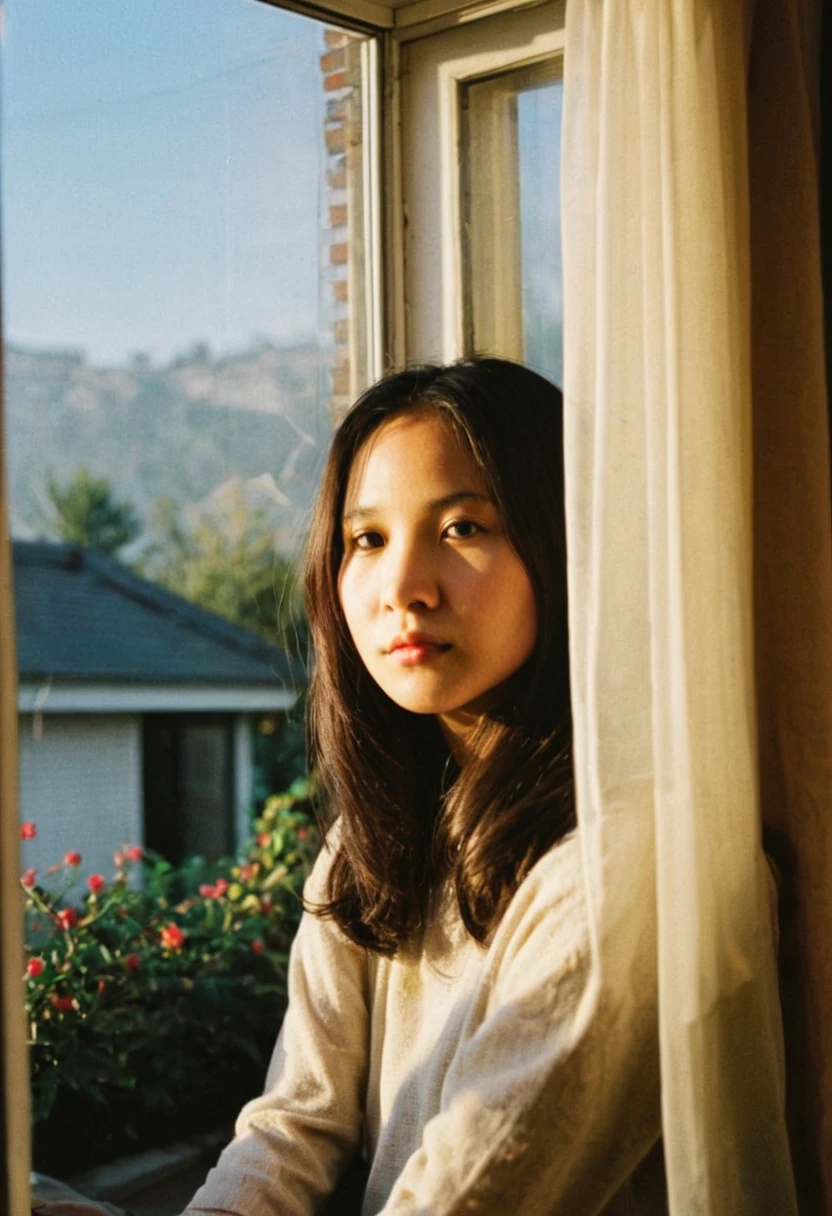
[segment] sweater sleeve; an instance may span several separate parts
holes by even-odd
[[[645,941],[634,964],[632,991],[625,1008],[610,1008],[594,984],[585,905],[575,838],[561,847],[574,853],[573,865],[563,866],[564,857],[547,855],[521,887],[498,930],[456,1054],[443,1085],[439,1112],[424,1128],[420,1147],[412,1154],[380,1210],[386,1216],[472,1216],[509,1212],[514,1216],[588,1216],[603,1211],[612,1198],[621,1203],[638,1166],[660,1138],[660,1111],[656,998],[649,960],[653,947]],[[621,1207],[628,1212],[645,1210],[630,1195]]]
[[[344,936],[333,921],[304,912],[291,949],[288,979],[288,1007],[267,1074],[265,1094],[245,1105],[236,1124],[235,1135],[184,1214],[230,1213],[236,1216],[311,1216],[332,1190],[361,1143],[368,1051],[368,1012],[366,952]],[[320,902],[331,854],[324,848],[307,883],[304,896],[309,903]]]

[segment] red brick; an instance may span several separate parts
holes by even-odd
[[[335,228],[343,226],[347,224],[347,207],[345,204],[329,206],[329,224],[331,228]]]
[[[336,154],[345,152],[346,146],[346,133],[345,128],[341,125],[330,127],[325,128],[325,141],[327,152],[331,154]]]
[[[320,57],[320,66],[323,73],[328,74],[337,70],[343,70],[346,66],[346,53],[344,48],[330,51]]]
[[[346,168],[342,166],[332,171],[327,174],[327,183],[330,189],[335,190],[344,189],[346,186]]]
[[[332,373],[332,388],[334,396],[348,396],[350,387],[349,365],[334,369]]]
[[[329,48],[341,47],[346,46],[350,39],[350,35],[345,31],[331,28],[327,28],[324,33],[324,37],[325,45]]]
[[[335,91],[346,87],[348,80],[347,73],[343,71],[338,71],[324,77],[324,90],[327,92]]]
[[[348,244],[344,242],[330,245],[330,263],[333,265],[345,265],[348,261]]]

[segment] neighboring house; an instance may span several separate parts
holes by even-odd
[[[144,844],[175,860],[197,853],[211,858],[233,851],[245,833],[252,790],[252,729],[255,716],[285,711],[295,699],[292,668],[284,651],[134,574],[123,565],[91,549],[72,545],[15,541],[13,546],[19,689],[21,819],[36,822],[38,837],[22,845],[22,863],[43,870],[71,850],[83,852],[83,872],[112,873],[112,853],[124,843]]]

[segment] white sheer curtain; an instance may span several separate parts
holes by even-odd
[[[566,446],[576,778],[601,989],[623,1008],[658,991],[664,1145],[672,1216],[785,1216],[798,1210],[785,1120],[785,1081],[769,877],[760,842],[752,564],[752,334],[748,60],[753,12],[739,0],[571,0],[567,10],[563,139]],[[798,0],[776,0],[782,10],[798,10]]]

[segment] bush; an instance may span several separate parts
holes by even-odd
[[[287,953],[300,916],[302,886],[317,849],[317,835],[309,809],[307,783],[299,780],[287,794],[270,797],[255,825],[255,837],[237,860],[209,867],[196,858],[179,868],[134,846],[115,854],[115,877],[88,876],[84,895],[77,897],[79,854],[70,852],[42,886],[32,870],[23,875],[27,942],[26,1007],[29,1022],[36,1167],[47,1172],[72,1173],[136,1147],[149,1147],[224,1123],[262,1084],[267,1056],[285,1007]]]

